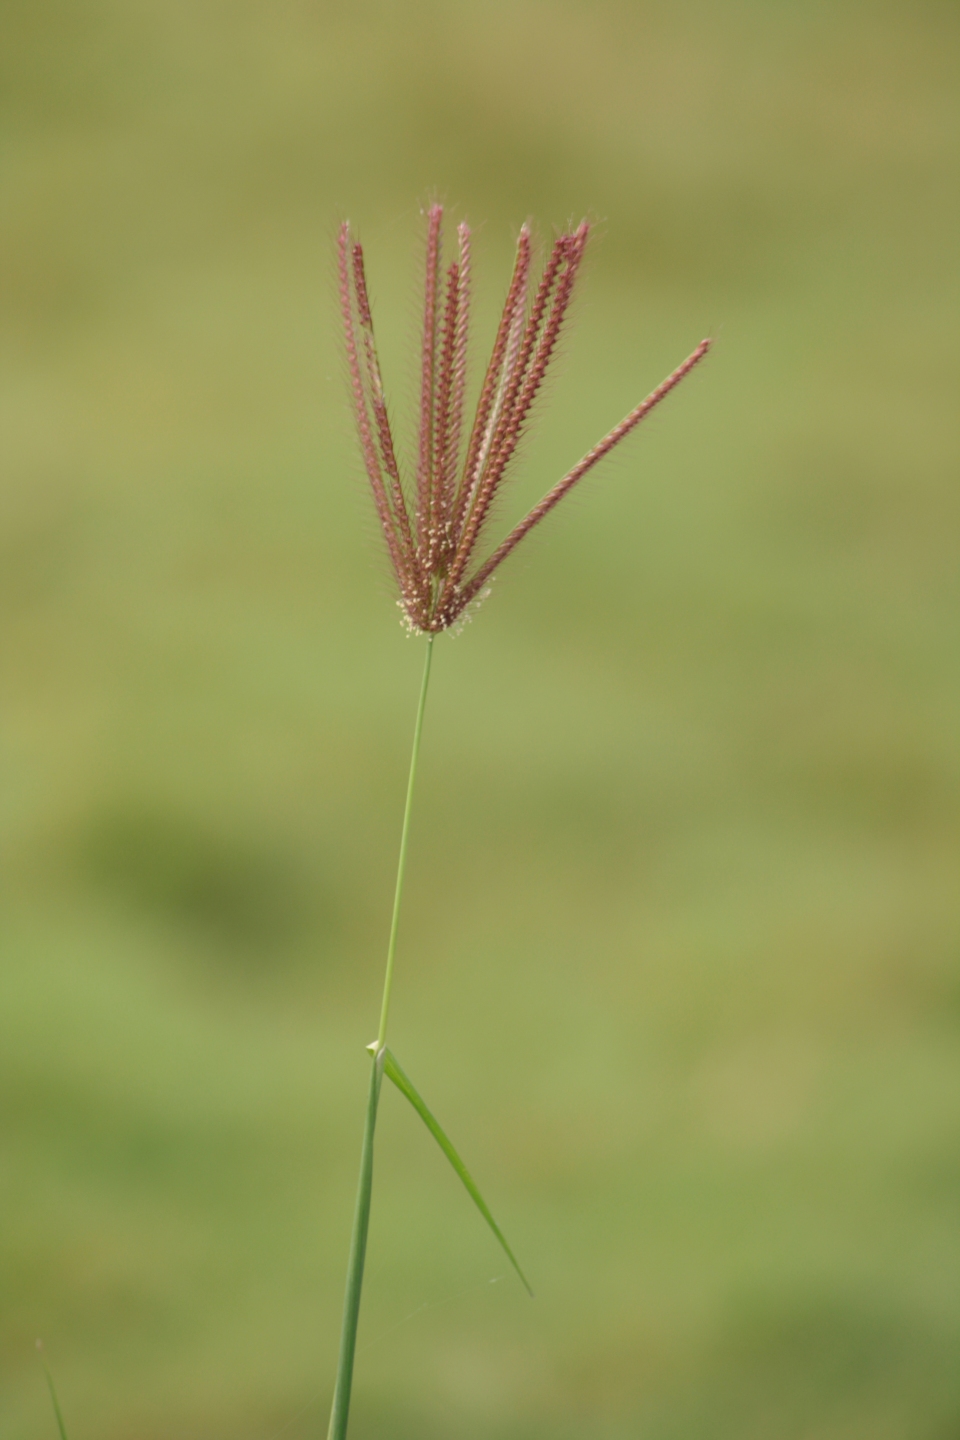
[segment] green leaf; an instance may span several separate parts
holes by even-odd
[[[384,1073],[410,1102],[435,1138],[504,1251],[531,1297],[533,1292],[508,1243],[493,1217],[470,1174],[447,1136],[389,1049],[385,1051]]]

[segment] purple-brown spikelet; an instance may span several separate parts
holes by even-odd
[[[352,240],[348,222],[341,226],[338,244],[339,289],[351,394],[362,455],[408,623],[414,630],[435,633],[452,626],[523,537],[691,371],[711,347],[708,338],[573,467],[470,574],[485,526],[555,352],[589,234],[588,222],[556,239],[530,302],[531,236],[526,224],[520,231],[513,274],[462,459],[470,289],[470,229],[463,223],[458,227],[458,254],[441,277],[442,207],[434,205],[428,210],[418,449],[414,496],[408,497],[401,479],[380,375],[361,246]]]

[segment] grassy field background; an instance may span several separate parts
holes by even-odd
[[[480,348],[491,334],[519,222],[600,221],[562,367],[501,521],[538,494],[709,332],[716,352],[628,446],[505,567],[475,624],[437,647],[395,993],[393,1045],[471,1165],[538,1290],[530,1304],[426,1134],[395,1094],[385,1098],[352,1431],[357,1440],[947,1440],[960,1430],[960,510],[957,392],[960,20],[953,4],[435,0],[336,6],[316,0],[7,0],[3,28],[3,472],[0,517],[0,1435],[31,1440],[55,1434],[33,1340],[44,1337],[73,1440],[293,1440],[325,1433],[359,1142],[421,652],[401,633],[346,414],[332,294],[331,237],[346,214],[364,238],[393,404],[410,414],[421,203],[437,194],[475,224]]]

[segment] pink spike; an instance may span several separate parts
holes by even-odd
[[[707,337],[666,379],[599,442],[583,458],[562,480],[557,483],[501,543],[463,590],[468,602],[477,594],[499,565],[533,527],[562,500],[578,481],[631,432],[707,354],[713,342]]]
[[[497,453],[491,460],[491,492],[494,490],[511,458],[521,435],[523,426],[549,365],[572,294],[578,267],[586,244],[587,230],[585,222],[574,236],[566,237],[566,268],[559,279],[549,317],[543,327],[535,352],[525,368],[526,372],[519,394],[515,394],[509,415],[502,429]]]
[[[339,291],[354,409],[362,451],[378,514],[395,571],[399,577],[403,570],[403,560],[401,548],[390,511],[371,429],[357,347],[353,312],[354,308],[349,260],[350,235],[348,222],[343,222],[338,239],[338,263]]]
[[[446,545],[450,545],[462,432],[467,373],[467,348],[469,327],[470,277],[470,230],[464,222],[458,228],[458,301],[457,322],[454,340],[453,379],[447,451],[447,471],[442,499],[444,522],[447,533],[445,537]]]
[[[578,249],[574,249],[575,237],[563,235],[556,241],[544,271],[513,371],[508,380],[501,413],[487,460],[484,475],[463,531],[447,580],[447,587],[451,593],[459,582],[478,540],[506,466],[519,438],[520,428],[548,364],[569,299],[586,231]],[[555,286],[556,293],[538,354],[542,351],[539,373],[521,414],[517,407],[517,395]]]
[[[452,472],[456,462],[456,452],[451,453],[451,412],[453,401],[455,352],[458,326],[460,299],[458,262],[453,262],[447,273],[447,286],[440,349],[440,362],[437,389],[435,435],[434,488],[436,496],[431,534],[429,563],[432,567],[445,540],[448,522],[447,497],[452,488]]]
[[[417,523],[419,548],[425,553],[429,546],[433,504],[434,418],[437,330],[437,291],[443,207],[434,204],[428,213],[424,314],[422,341],[419,452],[417,476]]]
[[[530,230],[525,224],[519,234],[514,269],[499,325],[494,347],[484,380],[469,444],[454,516],[454,531],[459,532],[477,475],[477,468],[486,430],[497,391],[519,299],[525,292],[531,257]]]
[[[364,363],[364,392],[368,397],[375,421],[382,465],[390,480],[390,499],[399,534],[404,567],[412,583],[422,585],[422,577],[399,472],[387,410],[374,336],[372,316],[367,290],[362,246],[357,242],[352,245],[352,270],[363,343],[362,356]]]

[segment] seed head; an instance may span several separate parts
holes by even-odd
[[[463,444],[471,268],[469,228],[463,223],[457,229],[457,254],[442,275],[442,206],[432,205],[427,217],[418,449],[413,494],[408,496],[396,457],[376,349],[361,246],[352,237],[348,221],[340,227],[338,246],[339,289],[352,401],[362,454],[407,621],[414,630],[435,633],[451,627],[481,594],[500,563],[586,473],[640,423],[706,354],[712,341],[707,339],[574,466],[482,562],[476,556],[489,516],[550,365],[569,305],[589,233],[587,221],[555,240],[535,289],[531,284],[531,235],[525,224],[519,233],[514,269],[469,436]]]

